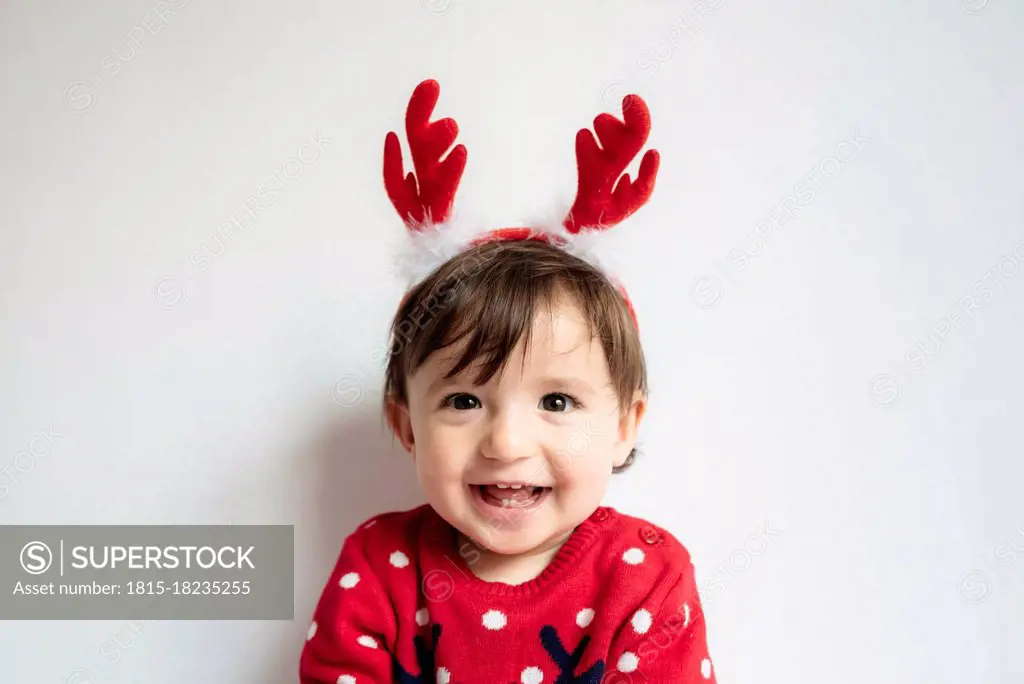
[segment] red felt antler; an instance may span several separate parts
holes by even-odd
[[[599,114],[594,121],[594,128],[601,147],[588,129],[581,129],[576,136],[576,149],[578,172],[578,189],[575,201],[563,224],[570,233],[577,233],[582,229],[606,229],[622,221],[646,203],[652,193],[660,159],[657,150],[648,150],[642,159],[636,180],[631,182],[628,174],[621,174],[644,146],[650,130],[650,114],[644,101],[638,95],[626,95],[622,103],[623,117],[622,121],[607,113]]]
[[[398,136],[393,132],[389,132],[385,142],[383,172],[386,191],[393,205],[411,230],[416,230],[423,222],[442,223],[448,218],[467,159],[467,151],[464,145],[458,144],[443,161],[442,156],[451,146],[458,134],[458,126],[451,117],[430,123],[430,118],[439,97],[439,84],[434,80],[425,80],[418,85],[411,96],[406,113],[406,131],[414,167],[406,176],[403,167],[403,158]]]

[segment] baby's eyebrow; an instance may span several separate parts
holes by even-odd
[[[565,388],[584,393],[598,393],[598,389],[589,382],[580,377],[572,376],[544,376],[537,381],[541,386],[555,388]]]
[[[456,384],[460,382],[461,376],[447,377],[444,373],[436,377],[429,385],[427,388],[427,395],[432,395],[444,387]]]
[[[428,385],[427,390],[428,395],[434,394],[441,389],[452,385],[463,384],[473,385],[475,379],[480,370],[477,366],[472,366],[463,369],[460,373],[451,376],[446,372],[439,373],[432,382]]]
[[[564,376],[550,375],[540,377],[535,381],[536,385],[548,391],[561,390],[571,391],[582,394],[601,394],[601,388],[578,376]],[[445,387],[467,382],[472,375],[464,372],[452,377],[440,375],[431,382],[426,390],[429,396]]]

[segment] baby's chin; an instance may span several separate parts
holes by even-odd
[[[492,536],[485,542],[474,537],[476,544],[484,550],[495,555],[514,557],[522,556],[539,551],[544,544],[544,540],[538,540],[526,538],[511,538],[511,535],[499,533]]]
[[[513,529],[489,524],[485,521],[475,520],[472,524],[466,525],[463,534],[474,544],[487,552],[504,556],[519,556],[536,554],[557,549],[570,536],[551,526],[550,522],[537,520],[531,525],[519,526]]]

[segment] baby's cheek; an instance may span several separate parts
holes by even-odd
[[[420,462],[420,467],[424,469],[428,475],[436,479],[450,479],[457,476],[461,473],[461,464],[463,460],[454,452],[442,449],[430,448],[432,449],[421,451]]]
[[[441,426],[426,433],[420,443],[422,453],[429,453],[429,459],[443,467],[450,464],[464,463],[478,448],[478,442],[476,436],[468,430],[455,426]]]
[[[559,461],[560,470],[557,475],[568,485],[589,487],[599,485],[610,476],[614,458],[614,454],[607,443],[594,441],[588,444],[586,448],[564,454]]]

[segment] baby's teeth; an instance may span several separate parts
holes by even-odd
[[[507,485],[499,484],[495,485],[500,489],[506,489],[510,487]]]
[[[511,488],[514,490],[518,490],[522,488],[522,485],[511,485]]]

